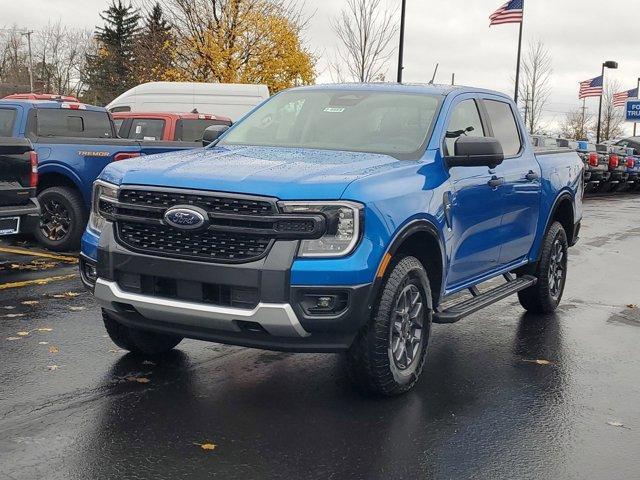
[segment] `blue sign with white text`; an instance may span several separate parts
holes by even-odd
[[[636,99],[628,100],[626,104],[626,121],[640,123],[640,100]]]

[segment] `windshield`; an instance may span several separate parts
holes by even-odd
[[[441,98],[434,95],[385,92],[318,90],[294,91],[278,94],[229,131],[219,145],[252,145],[370,152],[391,155],[401,158],[417,157],[423,149]]]

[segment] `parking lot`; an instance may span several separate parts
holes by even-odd
[[[572,250],[565,298],[556,314],[547,318],[528,317],[513,297],[454,325],[435,325],[425,372],[416,390],[395,399],[370,399],[353,392],[342,372],[339,355],[277,353],[189,341],[164,358],[145,359],[126,354],[111,343],[103,329],[99,309],[80,285],[73,256],[47,254],[24,238],[0,243],[3,283],[0,287],[0,479],[265,478],[452,478],[506,479],[555,478],[637,479],[640,445],[640,292],[638,196],[623,195],[588,198],[580,243]]]

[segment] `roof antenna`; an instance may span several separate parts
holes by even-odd
[[[434,84],[435,79],[439,65],[439,63],[436,63],[436,64],[432,78],[429,82],[430,85]]]

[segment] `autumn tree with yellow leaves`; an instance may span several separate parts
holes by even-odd
[[[272,93],[292,86],[312,83],[315,78],[314,70],[315,58],[303,44],[302,35],[305,23],[300,10],[286,0],[160,0],[172,26],[175,61],[165,76],[174,80],[208,82],[266,84]]]

